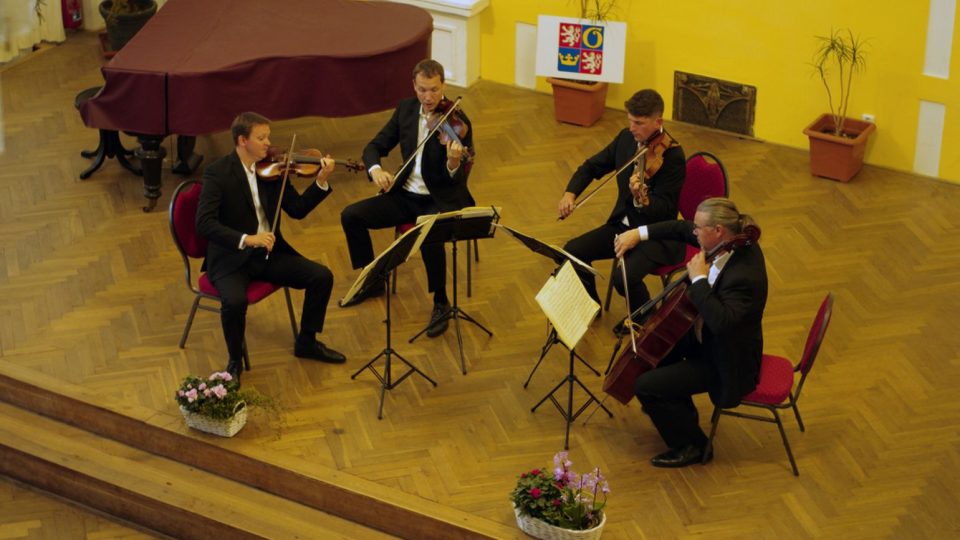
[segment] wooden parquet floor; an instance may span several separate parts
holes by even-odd
[[[960,186],[868,166],[848,185],[809,176],[806,152],[667,122],[688,154],[705,149],[721,157],[730,176],[731,197],[761,223],[771,285],[764,327],[767,352],[797,358],[818,304],[828,290],[836,294],[833,322],[799,404],[808,429],[802,434],[791,417],[785,421],[802,476],[793,477],[775,427],[727,418],[721,424],[713,463],[679,470],[653,469],[647,459],[664,448],[636,403],[573,425],[570,454],[578,471],[599,466],[611,480],[606,538],[955,538],[960,532],[960,393],[960,338],[955,317],[960,286]],[[481,260],[474,268],[472,298],[467,298],[461,272],[461,306],[495,333],[492,339],[468,324],[462,328],[468,375],[460,374],[456,335],[406,342],[430,317],[424,274],[418,255],[400,269],[401,285],[393,303],[395,348],[440,383],[436,388],[415,376],[387,394],[384,419],[376,420],[378,384],[368,372],[351,381],[350,374],[384,346],[383,301],[329,311],[324,339],[350,358],[340,367],[293,358],[285,311],[279,294],[249,310],[248,343],[254,367],[243,383],[281,399],[285,412],[282,427],[257,417],[229,444],[232,449],[258,448],[321,465],[506,524],[513,520],[507,497],[519,472],[547,464],[563,443],[563,420],[548,404],[533,414],[529,409],[566,374],[566,355],[554,349],[526,389],[521,388],[545,338],[546,322],[533,299],[553,265],[504,235],[480,242]],[[163,197],[154,213],[142,213],[141,182],[110,160],[86,182],[77,176],[88,163],[78,152],[96,145],[96,132],[83,126],[72,102],[77,92],[102,83],[95,35],[79,34],[2,72],[2,132],[0,160],[0,360],[46,373],[99,393],[106,402],[128,403],[176,414],[172,394],[182,376],[221,369],[226,357],[217,316],[199,313],[185,350],[176,347],[192,299],[184,287],[182,264],[169,236],[165,206],[179,178],[164,171]],[[573,169],[624,125],[624,113],[611,110],[591,129],[556,124],[550,96],[482,81],[461,93],[474,125],[478,157],[470,186],[479,203],[503,206],[502,223],[556,245],[603,220],[609,212],[612,190],[562,223],[555,221],[555,205]],[[343,295],[353,278],[338,217],[342,207],[375,191],[363,177],[339,171],[333,179],[334,193],[304,221],[284,220],[285,236],[302,252],[334,269],[334,298]],[[355,157],[390,113],[343,119],[308,118],[275,123],[273,141],[282,144],[297,132],[298,140],[341,158]],[[605,368],[617,315],[607,314],[590,329],[578,350],[595,368]],[[198,150],[208,162],[232,148],[227,133],[198,138]],[[577,374],[596,392],[602,381],[580,367]],[[393,232],[375,234],[376,246],[386,247]],[[706,426],[709,401],[698,399]]]

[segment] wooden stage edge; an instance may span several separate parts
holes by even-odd
[[[88,390],[0,359],[0,400],[101,437],[239,482],[285,499],[394,535],[407,538],[521,538],[517,529],[418,497],[302,459],[272,454],[253,447],[246,447],[244,454],[204,440],[207,436],[191,433],[180,417],[130,404],[98,404]],[[17,478],[40,489],[49,490],[42,480],[32,481],[28,478]],[[152,529],[147,515],[142,522],[135,515],[124,518]]]

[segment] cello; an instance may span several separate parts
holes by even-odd
[[[658,295],[639,308],[627,319],[626,324],[633,324],[630,319],[634,316],[641,315],[662,301],[662,305],[638,331],[635,336],[631,333],[632,344],[617,359],[606,376],[602,390],[625,405],[634,397],[633,384],[638,376],[657,367],[659,363],[691,328],[699,316],[697,309],[686,295],[688,271],[684,271],[678,279],[672,282]],[[709,263],[721,253],[756,243],[760,236],[760,229],[755,225],[746,225],[740,233],[730,240],[716,246],[705,254],[705,258]]]

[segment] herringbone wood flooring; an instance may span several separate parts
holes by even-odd
[[[764,327],[767,352],[797,358],[817,305],[828,290],[836,295],[833,323],[800,402],[808,432],[800,433],[793,418],[785,421],[802,476],[793,478],[775,427],[727,418],[721,423],[715,460],[709,466],[660,471],[647,460],[663,446],[638,406],[615,407],[613,420],[599,414],[571,429],[571,455],[578,470],[599,465],[611,482],[606,538],[743,537],[947,538],[958,535],[960,403],[954,384],[960,379],[960,342],[953,317],[960,288],[960,186],[868,166],[848,185],[809,176],[806,152],[668,122],[668,127],[689,154],[703,149],[721,157],[730,175],[731,197],[761,224],[771,286]],[[350,358],[343,367],[294,359],[282,299],[276,295],[248,312],[248,342],[254,367],[243,383],[279,398],[285,408],[282,430],[256,419],[229,444],[235,450],[256,446],[324,465],[507,524],[513,519],[506,497],[520,471],[547,464],[563,442],[563,420],[547,405],[531,415],[530,407],[565,375],[566,356],[553,350],[525,391],[522,386],[545,336],[545,321],[533,298],[553,265],[507,237],[481,241],[481,262],[474,267],[473,298],[466,299],[461,280],[461,306],[494,332],[492,339],[470,325],[462,327],[468,374],[460,375],[455,334],[406,343],[430,315],[420,257],[401,267],[401,288],[393,303],[395,348],[439,382],[436,388],[415,377],[388,393],[383,421],[376,418],[378,384],[368,372],[351,381],[349,375],[383,347],[382,301],[347,309],[331,306],[323,339]],[[96,145],[96,132],[84,127],[72,105],[75,94],[101,82],[95,37],[80,34],[2,72],[3,151],[0,161],[0,360],[36,369],[101,393],[105,403],[131,403],[173,412],[173,392],[182,376],[222,368],[226,356],[216,315],[198,314],[186,350],[176,348],[190,302],[163,209],[179,179],[165,170],[162,202],[154,213],[143,214],[140,181],[111,161],[85,182],[76,177],[88,163],[78,152]],[[624,125],[623,113],[611,110],[591,129],[555,124],[550,97],[483,81],[461,94],[474,126],[478,157],[470,186],[479,203],[503,206],[503,223],[556,245],[606,218],[612,190],[562,223],[555,221],[555,205],[572,170]],[[284,220],[285,236],[303,253],[330,266],[336,277],[334,297],[342,296],[353,278],[338,217],[343,206],[375,192],[363,177],[340,172],[333,179],[335,192],[304,221]],[[282,144],[297,132],[299,141],[343,158],[355,157],[388,116],[388,112],[348,119],[304,119],[275,123],[273,141]],[[596,368],[606,367],[616,315],[606,314],[577,348]],[[198,150],[208,161],[231,150],[228,134],[198,138]],[[577,373],[597,392],[602,382],[581,367]],[[374,243],[386,247],[393,231],[381,231]],[[708,417],[708,400],[697,400]]]

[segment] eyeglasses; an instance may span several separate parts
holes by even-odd
[[[716,227],[716,224],[706,224],[702,225],[694,223],[694,229],[695,233],[696,231],[707,230]]]

